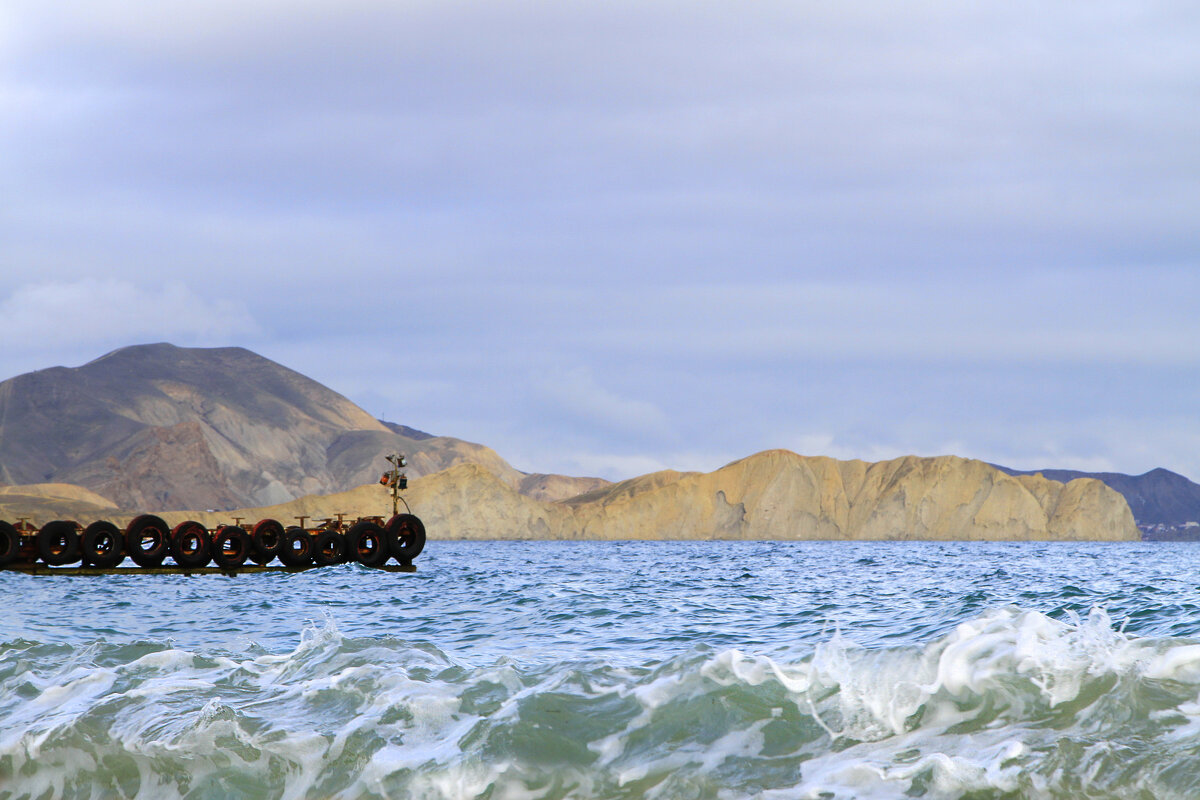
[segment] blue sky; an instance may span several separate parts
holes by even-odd
[[[389,420],[489,444],[521,469],[624,477],[664,467],[707,470],[766,447],[863,459],[953,453],[1025,468],[1060,467],[1141,472],[1160,465],[1200,479],[1200,18],[1188,3],[783,3],[369,2],[39,3],[5,0],[0,14],[0,376],[84,362],[125,344],[242,345],[313,377]]]

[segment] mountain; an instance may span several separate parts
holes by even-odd
[[[1188,522],[1200,522],[1200,486],[1182,475],[1160,468],[1135,476],[1110,472],[1094,473],[1069,470],[1055,470],[1020,471],[997,465],[997,469],[1012,475],[1026,475],[1041,474],[1050,480],[1067,481],[1083,478],[1098,479],[1125,497],[1139,526],[1165,526],[1182,529]]]
[[[476,463],[463,463],[414,481],[405,497],[434,539],[670,539],[1037,540],[1137,540],[1140,534],[1122,496],[1097,480],[1084,479],[1063,483],[1036,476],[1010,476],[984,463],[950,456],[931,458],[910,457],[875,463],[800,456],[785,450],[771,450],[743,459],[710,473],[657,472],[560,501],[546,502],[522,494]],[[367,485],[332,496],[309,496],[286,504],[236,512],[249,521],[270,517],[290,521],[301,514],[313,518],[391,513],[387,491],[379,485]],[[231,515],[176,512],[165,516],[173,525],[191,515],[211,528]]]
[[[873,464],[767,451],[709,473],[660,472],[611,485],[602,479],[521,473],[487,447],[378,420],[341,395],[296,372],[242,348],[199,349],[159,344],[123,348],[77,368],[55,367],[0,382],[0,485],[0,516],[45,522],[46,515],[119,519],[135,512],[197,509],[181,513],[214,524],[236,515],[205,510],[242,508],[241,517],[387,513],[387,492],[375,482],[390,451],[406,453],[413,485],[408,497],[437,538],[1125,539],[1138,537],[1128,503],[1102,482],[1088,479],[1060,482],[1036,475],[1011,475],[980,462],[951,457],[899,459]],[[1148,501],[1188,495],[1178,481],[1161,480],[1141,486]]]
[[[225,509],[282,502],[309,494],[336,492],[376,480],[385,465],[383,456],[396,450],[407,455],[412,478],[463,463],[477,463],[515,490],[542,491],[545,497],[577,493],[605,483],[601,480],[530,476],[515,469],[487,447],[377,420],[340,394],[299,373],[242,348],[181,348],[166,343],[125,347],[77,368],[54,367],[0,382],[0,485],[75,484],[96,493],[122,508],[150,511],[185,508]]]

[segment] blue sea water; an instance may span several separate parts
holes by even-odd
[[[0,573],[0,800],[23,798],[631,798],[1200,798],[1200,546],[1185,544],[730,542],[431,542],[410,574],[377,572],[349,564],[296,574],[66,577]]]

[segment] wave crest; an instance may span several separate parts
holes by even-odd
[[[152,643],[94,643],[80,649],[19,640],[0,645],[0,775],[12,776],[5,790],[14,798],[266,796],[352,798],[379,796],[528,798],[555,797],[957,797],[970,792],[1058,797],[1197,796],[1200,787],[1200,643],[1128,636],[1101,610],[1059,621],[1035,611],[1008,607],[987,611],[927,644],[867,649],[838,634],[791,661],[731,650],[700,649],[662,662],[630,666],[595,660],[532,665],[504,659],[483,666],[460,663],[428,643],[343,636],[331,620],[305,630],[296,649],[286,654],[208,655]]]

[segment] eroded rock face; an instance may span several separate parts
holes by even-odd
[[[855,539],[870,540],[921,539],[948,540],[968,539],[997,540],[1067,539],[1134,540],[1140,538],[1125,499],[1098,481],[1076,481],[1066,485],[1043,479],[1016,480],[981,462],[954,457],[921,458],[910,457],[875,463],[803,456],[777,449],[746,458],[711,473],[685,475],[672,482],[607,503],[602,500],[576,508],[576,524],[596,537],[621,538]]]
[[[954,457],[910,457],[875,463],[803,456],[776,449],[742,459],[712,473],[654,473],[558,502],[544,502],[521,494],[490,471],[476,464],[462,464],[414,481],[406,497],[434,539],[709,539],[790,540],[823,539],[892,540],[1136,540],[1140,538],[1125,498],[1097,480],[1085,479],[1063,484],[1036,476],[1011,477],[981,462]],[[305,498],[280,506],[237,512],[248,519],[274,517],[390,514],[388,495],[383,487],[369,485],[338,495]],[[200,518],[213,525],[219,519]]]

